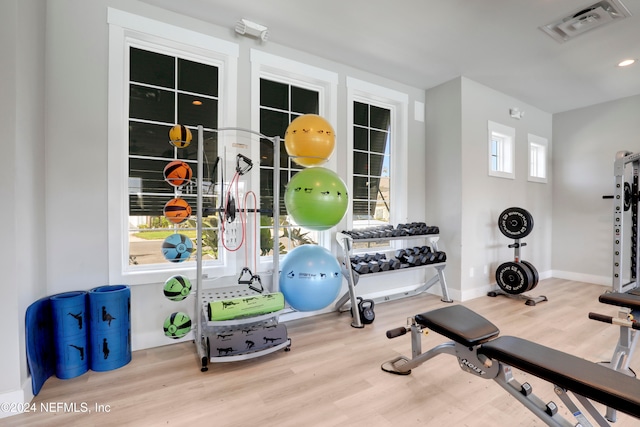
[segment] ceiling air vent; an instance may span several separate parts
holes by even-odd
[[[579,9],[566,16],[546,25],[539,27],[545,32],[558,42],[563,43],[591,30],[602,26],[612,22],[616,22],[632,15],[620,0],[604,0]]]

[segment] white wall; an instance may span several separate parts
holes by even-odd
[[[17,152],[15,144],[17,131],[16,120],[17,113],[14,108],[17,98],[16,82],[17,78],[17,66],[0,68],[0,91],[3,101],[0,105],[0,125],[5,133],[2,143],[3,158],[8,160],[4,168],[0,168],[0,195],[4,201],[15,201],[18,179],[16,172],[18,168],[17,159]],[[10,366],[12,370],[8,370],[0,376],[0,392],[5,393],[18,390],[20,386],[18,352],[20,348],[19,339],[20,323],[18,305],[18,286],[3,286],[5,295],[0,302],[0,306],[8,324],[5,340],[5,349],[9,349],[0,353],[0,366]],[[17,64],[16,45],[17,0],[7,2],[6,8],[0,16],[0,56],[9,64]],[[13,203],[8,203],[3,210],[2,221],[0,221],[0,234],[9,242],[15,242],[17,238],[16,228],[18,213],[17,206]],[[16,264],[17,254],[6,244],[1,250],[0,265],[5,283],[18,283],[19,277]]]
[[[3,215],[0,224],[0,233],[5,243],[0,252],[0,269],[3,275],[3,296],[0,302],[0,308],[5,322],[3,336],[3,350],[0,354],[0,402],[20,402],[31,399],[31,385],[28,378],[25,354],[25,336],[24,317],[27,305],[46,294],[44,275],[46,257],[44,243],[44,95],[44,46],[45,10],[44,3],[37,0],[9,0],[4,2],[0,16],[0,56],[8,66],[0,68],[0,91],[3,101],[0,107],[0,126],[3,130],[2,149],[5,165],[0,172],[0,196],[3,201]],[[0,418],[10,414],[2,413]]]
[[[614,163],[616,152],[624,150],[640,153],[640,96],[635,96],[554,115],[553,129],[554,139],[554,190],[553,201],[554,213],[553,236],[553,270],[556,277],[599,283],[608,286],[612,285],[613,253],[613,201],[601,198],[614,193]],[[624,220],[630,223],[629,211]],[[625,236],[630,239],[630,232],[627,228]]]
[[[447,265],[444,271],[451,298],[461,301],[462,295],[462,287],[460,274],[461,246],[462,171],[461,166],[462,152],[461,101],[461,79],[455,79],[427,91],[425,100],[426,150],[425,160],[426,178],[426,222],[431,225],[437,225],[440,229],[439,249],[447,252]]]
[[[504,209],[515,206],[527,209],[534,218],[534,230],[523,242],[528,243],[521,253],[522,258],[532,263],[544,278],[551,273],[551,227],[552,219],[551,200],[553,176],[549,175],[549,184],[528,182],[528,132],[548,139],[551,148],[552,116],[529,105],[466,78],[459,78],[427,91],[427,170],[427,211],[430,218],[441,225],[441,239],[448,255],[447,276],[451,289],[463,300],[485,295],[495,281],[495,270],[502,262],[513,261],[513,250],[506,247],[513,241],[504,237],[497,228],[497,218]],[[515,128],[515,179],[496,178],[488,175],[488,120]],[[514,107],[526,112],[521,121],[510,118],[509,109]]]

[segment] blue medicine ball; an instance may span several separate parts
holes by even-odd
[[[342,283],[342,275],[339,263],[330,251],[320,246],[307,244],[295,248],[285,256],[281,266],[281,272],[279,282],[280,290],[291,307],[299,311],[315,311],[326,307],[336,299],[340,291]]]
[[[169,261],[177,263],[187,260],[194,251],[193,243],[186,235],[180,234],[172,234],[164,240],[162,247],[162,252],[165,258]]]

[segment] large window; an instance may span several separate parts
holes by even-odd
[[[131,265],[142,265],[166,263],[160,246],[164,238],[171,234],[179,232],[195,240],[195,224],[192,218],[177,224],[164,217],[164,205],[173,198],[180,198],[187,202],[195,213],[197,189],[193,178],[183,186],[175,186],[164,180],[163,170],[168,163],[174,160],[182,160],[189,165],[195,178],[198,170],[196,155],[198,144],[197,137],[186,147],[179,148],[169,143],[168,131],[176,122],[190,129],[196,134],[196,125],[204,126],[205,181],[204,206],[214,208],[219,204],[214,195],[213,187],[215,180],[212,169],[218,156],[217,134],[211,130],[217,128],[218,114],[218,67],[204,63],[185,59],[173,54],[153,51],[136,47],[132,44],[129,48],[129,116],[128,120],[129,136],[128,141],[129,223],[129,261]],[[204,219],[204,233],[203,252],[209,259],[217,259],[218,249],[218,221],[214,214]]]
[[[319,92],[315,90],[300,87],[290,84],[260,78],[260,133],[267,136],[281,136],[279,162],[280,184],[278,196],[280,200],[280,224],[281,252],[286,252],[299,245],[309,243],[317,243],[317,232],[301,229],[288,216],[283,202],[286,185],[295,173],[303,168],[291,160],[286,151],[284,144],[285,132],[290,122],[302,114],[319,114]],[[271,255],[273,246],[271,229],[274,215],[265,212],[272,210],[274,193],[273,173],[274,165],[274,152],[272,142],[262,139],[260,146],[260,171],[261,217],[261,255]]]
[[[235,106],[228,95],[234,87],[238,49],[236,45],[188,30],[109,8],[109,145],[108,152],[109,192],[109,268],[110,282],[143,283],[166,280],[166,271],[187,271],[196,269],[194,259],[178,263],[166,261],[162,252],[162,243],[167,236],[178,232],[191,238],[195,245],[196,181],[198,170],[196,155],[198,144],[197,126],[202,124],[204,131],[204,210],[213,213],[204,219],[203,249],[206,268],[225,268],[218,251],[218,223],[214,210],[219,204],[220,188],[215,188],[217,172],[215,168],[221,151],[215,128],[233,125]],[[191,169],[194,177],[183,185],[175,186],[164,179],[163,170],[172,161],[185,162]],[[190,205],[193,215],[183,222],[171,222],[164,214],[165,204],[178,196]],[[193,138],[188,146],[179,148],[169,143],[169,130],[178,123],[191,131]],[[171,41],[165,37],[171,32]]]
[[[252,187],[260,189],[260,255],[265,257],[264,262],[270,260],[273,254],[273,219],[272,210],[274,197],[279,197],[280,221],[278,225],[280,244],[280,254],[286,253],[294,247],[305,243],[317,243],[327,247],[330,243],[325,232],[314,231],[300,227],[287,215],[284,202],[284,195],[287,183],[303,167],[290,160],[284,145],[284,136],[289,123],[297,117],[304,114],[318,114],[335,126],[336,120],[336,96],[338,77],[335,73],[253,49],[251,53],[252,67],[252,113],[252,121],[262,134],[269,137],[280,136],[279,179],[281,183],[277,192],[273,184],[274,154],[272,142],[264,139],[260,141],[259,152],[253,151],[260,166],[259,180],[252,181]],[[335,155],[321,166],[335,171],[336,160]]]
[[[390,130],[391,110],[362,102],[354,101],[353,106],[354,115],[353,126],[353,193],[352,200],[353,222],[355,228],[365,227],[373,224],[390,223]]]
[[[347,92],[348,154],[347,173],[350,177],[349,190],[352,195],[351,208],[348,213],[350,229],[359,229],[389,224],[395,226],[407,217],[407,168],[400,163],[407,158],[408,98],[406,94],[360,80],[347,77]],[[391,246],[389,241],[354,242],[354,249],[363,249]]]
[[[347,78],[348,96],[348,111],[347,118],[349,127],[348,134],[349,147],[348,174],[351,178],[349,184],[352,197],[349,219],[351,229],[359,229],[389,224],[396,226],[407,215],[407,170],[399,164],[406,155],[408,149],[406,138],[408,122],[408,95],[352,78]],[[389,242],[361,243],[355,242],[356,249],[373,246],[387,246]]]

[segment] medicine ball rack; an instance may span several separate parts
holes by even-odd
[[[407,232],[399,232],[394,237],[392,232],[384,232],[374,237],[363,237],[353,232],[344,231],[336,233],[336,240],[342,249],[343,259],[341,264],[343,276],[347,279],[348,291],[337,300],[334,309],[340,312],[351,311],[352,318],[351,327],[363,329],[364,325],[360,315],[360,310],[353,310],[352,307],[359,307],[359,302],[363,299],[356,295],[355,287],[359,281],[360,275],[352,267],[350,261],[352,257],[354,234],[358,242],[375,242],[397,240],[424,239],[431,248],[431,253],[440,252],[437,243],[439,239],[439,234],[427,234],[428,231],[437,233],[439,231],[437,227],[429,229],[419,227],[421,234],[411,234]],[[416,267],[410,267],[410,269],[417,268],[432,267],[436,269],[437,274],[423,284],[418,286],[410,294],[416,295],[426,291],[436,284],[440,283],[442,294],[441,301],[450,303],[454,301],[449,296],[449,294],[444,274],[445,262],[426,264]],[[382,270],[367,275],[372,276],[408,270],[403,268],[396,269]],[[351,303],[349,308],[344,308],[347,303]],[[403,229],[399,225],[396,229]],[[408,294],[403,292],[403,296]],[[388,230],[395,229],[392,227]]]
[[[505,262],[498,266],[495,273],[497,285],[501,289],[488,292],[487,296],[494,297],[500,295],[525,301],[525,305],[534,306],[539,302],[549,301],[546,296],[531,297],[523,293],[533,290],[537,285],[540,278],[536,268],[530,263],[521,259],[520,250],[527,243],[522,243],[521,239],[529,235],[533,228],[533,218],[529,212],[522,208],[512,207],[504,210],[498,218],[498,227],[503,235],[514,239],[514,243],[507,246],[514,249],[514,261]]]
[[[204,176],[204,142],[203,125],[198,125],[197,130],[198,143],[197,150],[197,161],[198,167],[196,175],[197,200],[196,217],[196,285],[195,312],[193,319],[195,323],[195,336],[194,341],[201,364],[201,372],[208,371],[207,363],[232,362],[251,359],[269,354],[279,350],[290,351],[291,339],[286,336],[286,328],[282,325],[278,325],[279,311],[262,315],[222,321],[208,321],[208,305],[210,301],[242,297],[249,297],[261,294],[250,286],[234,286],[204,291],[202,284],[203,280],[202,251],[202,225],[204,212],[202,191]],[[285,336],[282,342],[273,342],[272,346],[255,351],[248,350],[243,354],[213,356],[210,342],[215,342],[219,335],[231,329],[272,328],[280,326]],[[279,284],[279,233],[278,229],[280,208],[279,203],[279,197],[273,197],[273,241],[272,292],[277,292]],[[279,189],[280,136],[268,137],[258,132],[242,128],[217,128],[213,132],[232,131],[247,132],[273,143],[274,157],[273,188]]]

